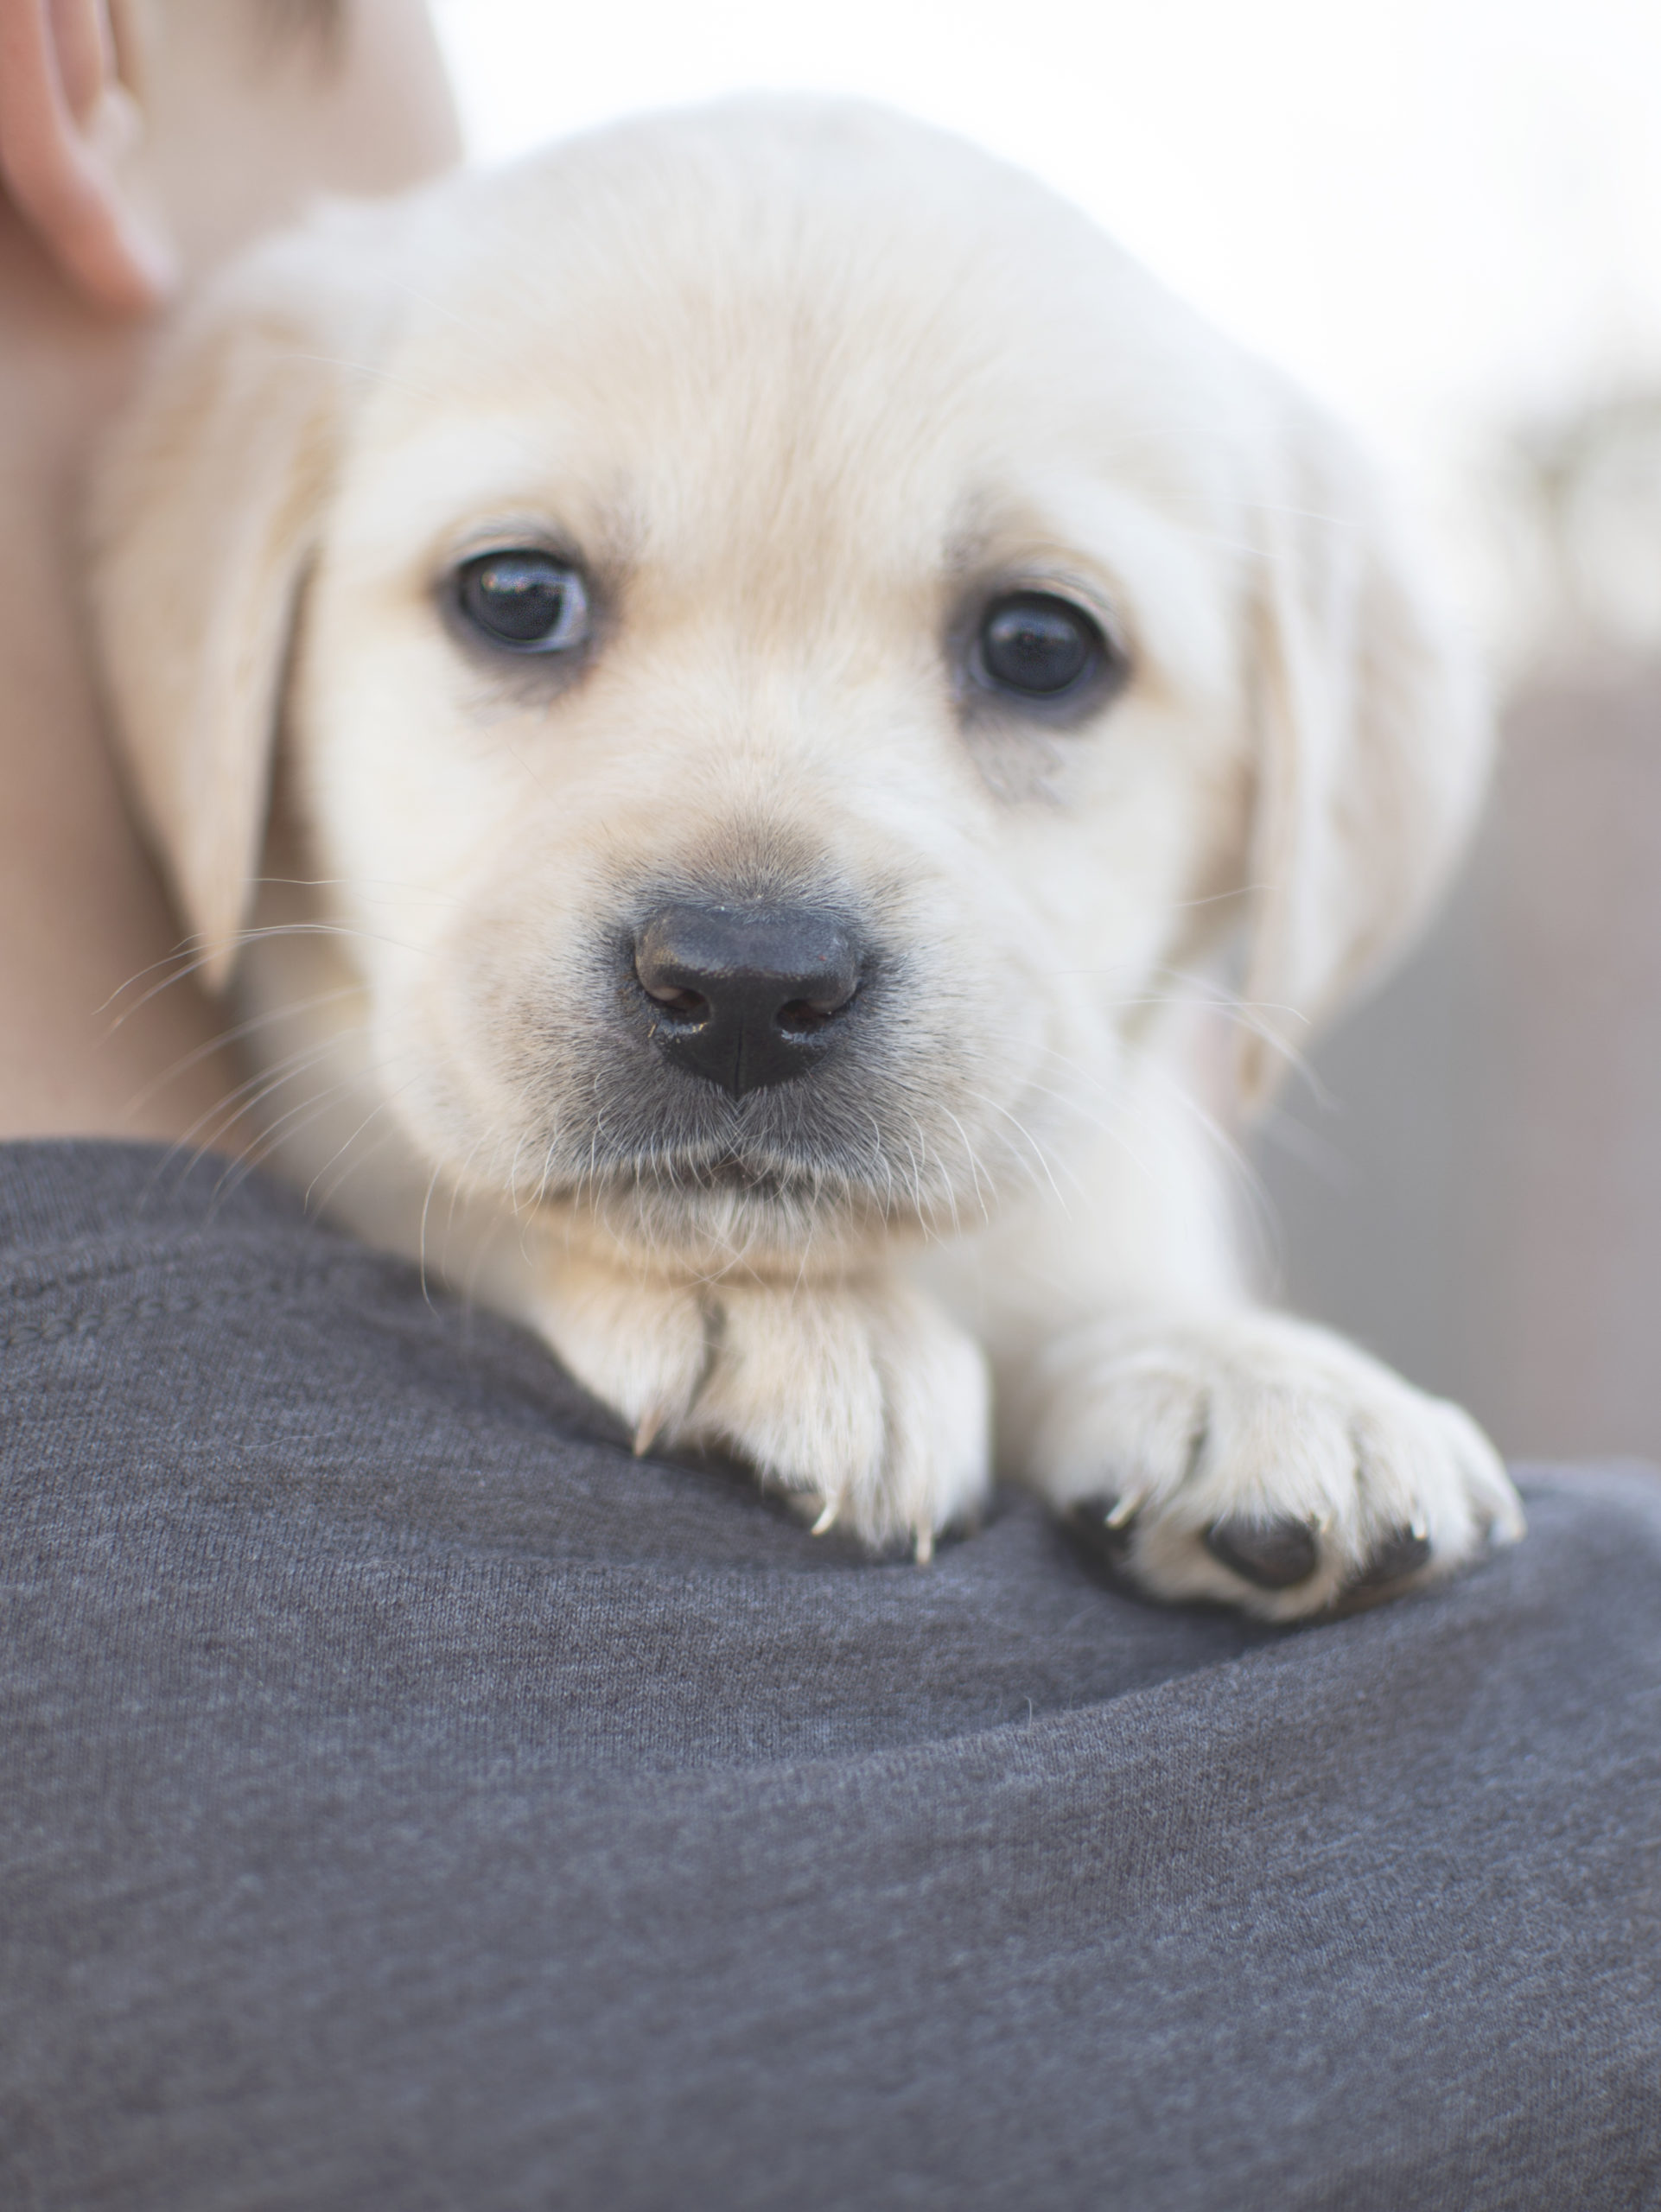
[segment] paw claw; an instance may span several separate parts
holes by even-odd
[[[1352,1592],[1380,1589],[1406,1579],[1426,1565],[1431,1557],[1431,1547],[1424,1522],[1417,1519],[1397,1531],[1378,1548],[1365,1567],[1346,1586]]]
[[[642,1416],[635,1430],[633,1440],[633,1457],[642,1458],[646,1455],[663,1428],[666,1416],[663,1408],[653,1408]]]
[[[818,1536],[827,1534],[835,1526],[840,1510],[840,1500],[834,1497],[826,1501],[811,1527],[810,1535]]]
[[[1319,1562],[1319,1547],[1314,1529],[1305,1521],[1281,1518],[1268,1522],[1235,1517],[1213,1522],[1204,1534],[1205,1547],[1220,1563],[1254,1586],[1271,1591],[1294,1587],[1313,1577]]]

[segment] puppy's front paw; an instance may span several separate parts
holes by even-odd
[[[596,1265],[570,1263],[551,1278],[536,1318],[577,1379],[623,1416],[643,1451],[654,1442],[728,1452],[751,1464],[767,1484],[792,1494],[821,1531],[837,1525],[875,1548],[905,1540],[926,1560],[937,1534],[978,1510],[990,1487],[989,1392],[981,1351],[922,1295],[894,1279],[778,1287],[749,1281],[684,1284],[637,1279]]]
[[[1288,1619],[1386,1592],[1451,1569],[1474,1556],[1489,1538],[1512,1541],[1524,1532],[1521,1505],[1491,1445],[1458,1406],[1428,1397],[1340,1338],[1283,1317],[1249,1313],[1175,1325],[1089,1329],[1055,1347],[1048,1410],[1034,1446],[1034,1479],[1084,1534],[1151,1593],[1168,1599],[1217,1598],[1270,1619]]]

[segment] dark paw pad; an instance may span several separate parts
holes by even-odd
[[[1206,1547],[1225,1567],[1256,1586],[1269,1590],[1288,1589],[1306,1581],[1314,1573],[1319,1560],[1319,1547],[1314,1530],[1305,1522],[1289,1519],[1260,1522],[1242,1517],[1214,1522],[1204,1535]]]
[[[1123,1510],[1118,1497],[1110,1494],[1078,1503],[1069,1509],[1066,1521],[1072,1533],[1096,1558],[1112,1567],[1122,1565],[1129,1554],[1136,1522],[1136,1512]]]
[[[1427,1535],[1412,1528],[1402,1528],[1378,1547],[1366,1567],[1352,1579],[1348,1587],[1354,1592],[1383,1588],[1412,1575],[1429,1561],[1432,1548]]]

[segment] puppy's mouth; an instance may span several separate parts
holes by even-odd
[[[670,1204],[713,1198],[740,1202],[756,1208],[833,1209],[855,1188],[854,1180],[828,1163],[808,1164],[764,1150],[674,1148],[644,1154],[629,1160],[608,1162],[589,1179],[596,1193]]]
[[[583,1161],[550,1176],[537,1197],[556,1214],[585,1217],[607,1233],[658,1250],[757,1255],[824,1248],[824,1243],[884,1233],[910,1218],[908,1210],[896,1201],[873,1160],[843,1158],[813,1145],[735,1140],[730,1133],[691,1139],[683,1133],[677,1138],[658,1135],[633,1147],[596,1145]]]
[[[808,1198],[823,1186],[823,1178],[814,1178],[800,1169],[779,1161],[752,1158],[729,1152],[701,1162],[692,1160],[671,1169],[666,1179],[673,1186],[727,1192],[767,1205]]]

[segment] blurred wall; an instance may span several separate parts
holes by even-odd
[[[1508,1452],[1524,1455],[1636,1452],[1661,1459],[1661,662],[1620,657],[1612,648],[1580,673],[1536,681],[1509,711],[1491,811],[1471,867],[1441,923],[1407,967],[1311,1056],[1318,1089],[1296,1077],[1258,1135],[1257,1160],[1281,1230],[1278,1270],[1288,1302],[1356,1335],[1418,1382],[1466,1402]]]

